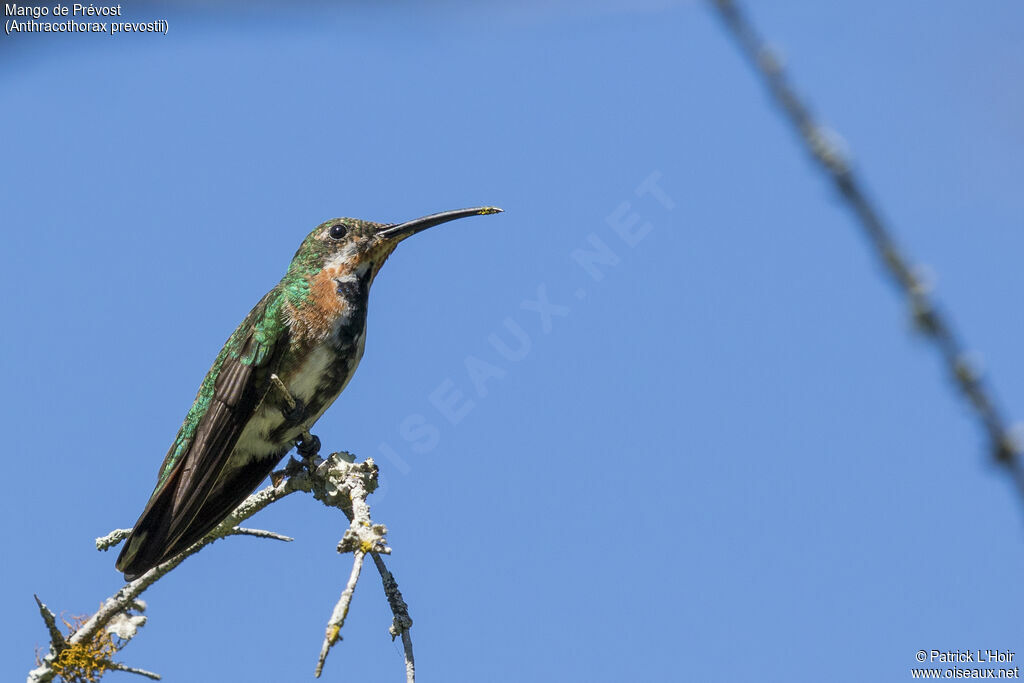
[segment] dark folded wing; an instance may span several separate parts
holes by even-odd
[[[240,436],[270,386],[270,376],[277,368],[283,348],[287,346],[287,334],[269,335],[257,324],[266,320],[268,300],[273,291],[254,309],[225,346],[210,372],[161,470],[161,481],[124,545],[116,565],[130,580],[166,558],[170,549],[180,547],[186,540],[190,543],[222,520],[199,515],[201,510],[220,510],[224,505],[207,504],[212,491],[224,489],[222,478],[225,467]],[[229,507],[220,517],[231,511]]]

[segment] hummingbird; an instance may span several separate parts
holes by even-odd
[[[380,268],[401,241],[428,228],[460,218],[502,212],[497,207],[477,207],[433,214],[399,224],[385,224],[350,218],[336,218],[321,223],[304,239],[281,280],[256,304],[219,351],[161,466],[155,489],[122,548],[115,565],[128,582],[183,551],[215,527],[266,478],[293,447],[318,449],[318,438],[308,437],[315,445],[303,442],[309,431],[348,384],[364,352],[369,289]]]

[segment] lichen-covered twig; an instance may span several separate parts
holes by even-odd
[[[365,553],[357,550],[354,555],[354,560],[348,581],[340,597],[333,610],[327,625],[325,636],[314,672],[314,676],[319,678],[329,651],[334,644],[341,639],[340,632],[348,613],[350,603],[364,563]]]
[[[379,553],[372,552],[371,556],[381,576],[383,588],[394,617],[392,626],[388,629],[393,639],[400,636],[402,640],[405,659],[407,683],[415,683],[415,663],[410,632],[413,622],[408,613],[408,607],[398,588],[397,582],[386,566]]]
[[[318,474],[324,469],[324,476],[316,478],[323,485],[314,487],[314,496],[324,504],[341,509],[351,521],[337,548],[339,553],[353,552],[354,557],[353,566],[346,586],[333,610],[329,620],[314,675],[319,677],[329,651],[340,638],[340,630],[344,623],[355,588],[367,553],[390,553],[385,537],[386,529],[383,525],[374,525],[370,518],[370,511],[366,498],[377,486],[377,467],[371,458],[361,463],[344,462],[349,454],[336,453],[317,467]]]
[[[40,680],[49,681],[56,675],[67,681],[98,681],[106,671],[117,670],[133,673],[158,680],[160,675],[113,661],[112,657],[136,635],[138,628],[145,624],[146,616],[131,613],[145,611],[145,604],[140,601],[134,601],[111,619],[106,628],[88,639],[75,639],[74,634],[80,630],[85,621],[86,617],[73,617],[72,621],[64,620],[65,625],[70,629],[69,637],[65,637],[57,625],[54,614],[36,597],[40,612],[47,626],[51,639],[48,653],[38,662],[39,666],[28,675],[29,682]]]
[[[139,668],[132,667],[119,663],[111,663],[111,669],[114,670],[132,673],[154,680],[161,680],[161,675]]]
[[[66,637],[58,627],[53,613],[36,597],[40,612],[50,634],[50,651],[28,677],[28,683],[48,683],[61,673],[60,656],[66,649],[92,647],[101,641],[110,653],[119,650],[136,634],[138,627],[145,623],[145,617],[130,612],[143,610],[146,606],[137,599],[139,595],[189,557],[221,538],[237,534],[286,541],[292,538],[274,532],[243,527],[238,525],[275,501],[298,491],[311,492],[317,500],[343,511],[350,523],[338,547],[339,552],[352,552],[355,558],[347,585],[328,622],[327,633],[316,670],[319,677],[328,651],[340,638],[340,632],[366,554],[370,553],[378,567],[395,619],[392,636],[401,635],[405,644],[407,680],[413,682],[412,651],[407,629],[412,623],[395,582],[378,555],[390,553],[385,540],[386,527],[372,523],[366,498],[377,487],[377,468],[372,459],[356,464],[350,453],[334,453],[325,460],[313,454],[300,462],[293,460],[281,471],[272,476],[272,484],[250,496],[208,535],[179,555],[151,569],[107,599],[96,613],[84,620]],[[97,656],[93,660],[95,681],[107,670],[125,671],[156,679],[157,674]],[[114,547],[127,537],[131,530],[117,529],[96,540],[97,549],[104,550]],[[112,645],[106,641],[116,636],[117,642]]]
[[[265,530],[241,527],[236,527],[229,532],[229,535],[245,535],[287,542],[295,540],[291,537]]]
[[[51,644],[59,651],[66,647],[66,642],[62,633],[56,623],[56,617],[39,598],[38,595],[34,595],[37,604],[41,615],[47,627],[51,640]]]
[[[950,317],[942,312],[930,295],[928,284],[898,247],[890,229],[877,206],[869,197],[861,181],[853,171],[844,153],[834,141],[834,136],[814,118],[804,100],[789,83],[779,57],[759,36],[754,26],[733,0],[712,0],[713,5],[730,33],[767,88],[775,102],[798,133],[804,146],[822,171],[827,175],[857,219],[865,236],[888,273],[907,299],[916,326],[938,350],[954,384],[987,434],[994,459],[1008,469],[1020,491],[1024,496],[1024,465],[1021,461],[1021,447],[1000,411],[993,391],[985,382],[955,332]]]
[[[102,537],[98,537],[95,541],[97,550],[104,551],[119,544],[130,535],[132,529],[116,529]]]

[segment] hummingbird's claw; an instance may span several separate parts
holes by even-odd
[[[305,412],[305,404],[301,399],[295,398],[293,406],[284,408],[282,413],[286,421],[292,424],[295,424],[301,421]]]
[[[309,459],[317,455],[321,447],[320,439],[315,435],[306,433],[301,436],[296,448],[298,454],[304,459]]]

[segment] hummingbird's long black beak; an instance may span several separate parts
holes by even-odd
[[[493,214],[503,212],[499,207],[476,207],[449,211],[429,215],[399,224],[384,226],[377,234],[386,239],[399,241],[431,227],[457,219],[472,216]]]

